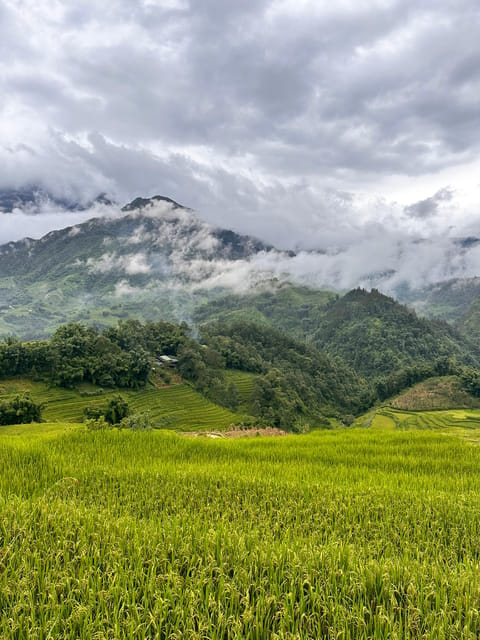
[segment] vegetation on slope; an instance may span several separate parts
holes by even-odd
[[[204,326],[202,330],[202,338],[211,349],[220,355],[227,367],[258,374],[254,381],[251,398],[251,412],[276,426],[290,428],[297,423],[300,431],[304,423],[322,424],[322,416],[331,415],[358,414],[373,404],[375,396],[367,382],[339,360],[334,360],[310,346],[296,341],[290,337],[271,328],[246,322],[233,322]]]
[[[333,357],[339,357],[363,376],[371,379],[389,375],[405,369],[432,367],[438,360],[453,359],[460,364],[480,366],[480,349],[444,322],[418,318],[413,311],[375,290],[356,289],[341,297],[331,293],[284,285],[273,292],[265,292],[247,296],[228,296],[204,305],[197,310],[196,317],[206,322],[250,320],[269,326],[302,340]]]
[[[317,350],[268,327],[243,322],[205,327],[201,345],[189,336],[187,326],[163,322],[141,323],[130,319],[100,333],[96,328],[73,323],[59,327],[49,341],[23,343],[12,338],[0,344],[0,376],[5,378],[21,375],[43,380],[51,384],[73,389],[85,383],[111,388],[138,389],[144,387],[155,368],[157,359],[163,355],[176,356],[178,373],[209,400],[234,412],[241,410],[266,425],[303,431],[311,426],[330,425],[325,416],[342,416],[360,413],[373,403],[375,395],[367,383],[339,360],[334,361]],[[240,391],[230,373],[231,369],[254,374],[249,395],[246,386]]]
[[[327,307],[339,298],[338,293],[285,283],[272,282],[272,288],[245,295],[227,295],[197,307],[193,315],[194,320],[199,323],[223,321],[224,322],[237,322],[244,321],[268,325],[297,339],[309,341],[319,325]]]
[[[203,431],[224,430],[233,424],[237,424],[245,420],[245,416],[231,411],[212,403],[185,383],[178,383],[160,388],[150,386],[137,390],[129,389],[121,391],[122,398],[128,403],[131,414],[144,414],[148,412],[152,425],[157,428],[185,431]],[[118,389],[107,390],[81,384],[78,389],[64,389],[49,386],[45,383],[20,378],[2,382],[0,390],[0,401],[9,401],[17,395],[27,393],[35,403],[42,405],[42,417],[46,422],[71,423],[80,423],[84,420],[85,409],[96,406],[101,411],[114,398],[118,396]]]
[[[394,300],[373,289],[370,293],[359,288],[350,292],[330,306],[313,338],[314,344],[333,356],[340,356],[358,372],[368,377],[376,377],[389,374],[402,368],[435,363],[438,359],[453,358],[462,363],[479,365],[479,351],[466,344],[450,326],[443,322],[418,318],[416,314]]]
[[[463,380],[458,376],[445,376],[443,377],[433,377],[415,385],[389,401],[389,405],[398,409],[413,410],[424,410],[458,408],[480,408],[480,399],[467,392],[463,386]]]

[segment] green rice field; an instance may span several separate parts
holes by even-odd
[[[480,410],[476,409],[457,409],[426,411],[412,411],[400,410],[389,407],[383,407],[371,413],[366,417],[361,418],[356,421],[359,426],[366,426],[378,429],[399,429],[403,430],[412,429],[437,430],[448,430],[452,428],[471,430],[473,435],[477,429],[480,435]]]
[[[82,424],[51,423],[0,428],[0,638],[171,639],[423,638],[476,639],[480,634],[480,447],[465,436],[469,429],[443,426],[439,429],[355,428],[276,438],[223,439],[189,438],[167,431],[132,432],[127,430],[87,431]]]
[[[103,390],[85,385],[83,390],[68,390],[55,387],[49,387],[44,383],[31,381],[27,379],[5,381],[0,387],[0,400],[9,398],[18,393],[29,392],[34,400],[46,404],[42,413],[43,419],[50,422],[82,422],[84,408],[91,405],[104,406],[112,396],[120,394],[129,404],[132,413],[140,413],[148,411],[156,427],[185,431],[224,429],[241,421],[243,417],[210,402],[186,383],[176,384],[162,388],[157,388],[152,385],[146,388],[135,391],[122,389],[121,391]]]

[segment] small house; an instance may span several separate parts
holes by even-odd
[[[157,365],[162,366],[173,368],[177,365],[178,361],[178,359],[172,357],[167,355],[161,355],[156,363]]]

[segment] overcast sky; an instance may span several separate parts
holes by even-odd
[[[0,4],[0,187],[17,187],[30,183],[41,184],[56,193],[86,199],[104,191],[122,203],[138,195],[163,194],[196,209],[207,221],[251,233],[285,247],[340,247],[370,233],[431,236],[458,235],[477,232],[480,200],[480,5],[478,0],[112,0],[105,3],[94,0],[3,0]],[[44,217],[46,227],[60,224],[60,215]]]

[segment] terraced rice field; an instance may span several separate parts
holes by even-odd
[[[113,430],[88,432],[82,425],[54,423],[0,429],[0,638],[105,639],[333,639],[478,639],[480,628],[480,447],[438,430],[349,429],[298,436],[236,440],[189,439],[167,431],[134,432]]]
[[[362,418],[356,423],[362,426],[368,426],[375,429],[413,429],[444,430],[453,428],[470,429],[476,430],[480,428],[480,410],[470,409],[464,409],[429,411],[412,411],[398,410],[388,407],[383,407],[374,412],[367,418]]]
[[[241,410],[247,410],[253,390],[254,382],[256,377],[255,374],[234,370],[225,371],[225,377],[227,382],[232,382],[234,383],[239,395],[241,403]]]
[[[120,393],[128,402],[132,412],[139,413],[149,411],[152,419],[158,427],[179,430],[220,430],[241,421],[243,417],[210,402],[186,384],[177,384],[161,389],[151,387],[137,391],[124,390],[118,391],[105,391],[97,395],[86,396],[77,391],[49,388],[44,384],[21,379],[2,384],[0,399],[10,397],[15,394],[26,390],[30,392],[34,401],[46,403],[42,414],[45,421],[54,422],[82,422],[84,407],[91,405],[105,405],[109,398]],[[95,393],[94,387],[89,393]]]

